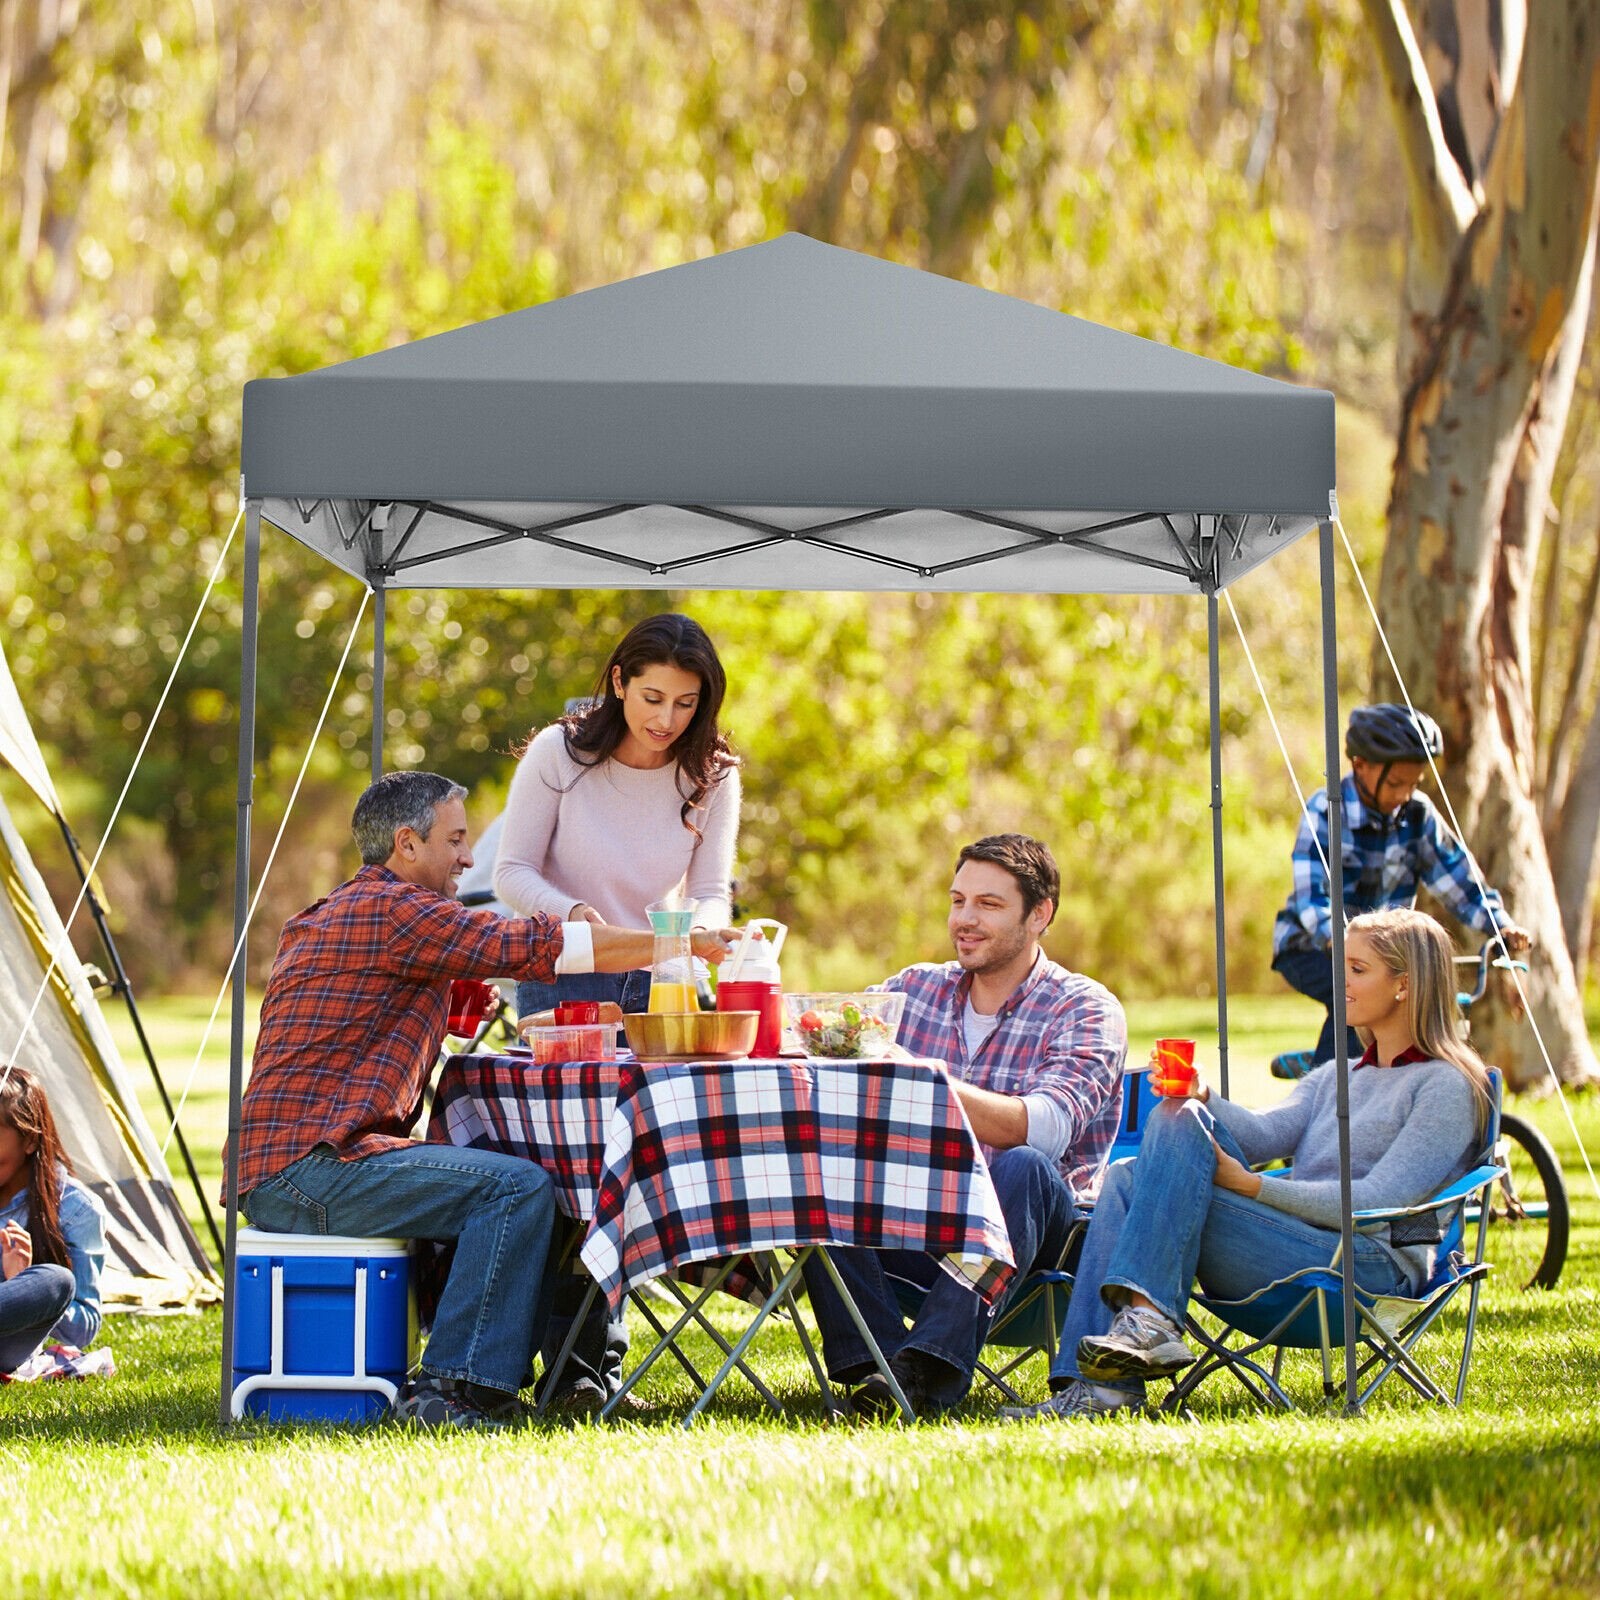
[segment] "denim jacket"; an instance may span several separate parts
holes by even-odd
[[[100,1200],[77,1179],[62,1170],[60,1220],[75,1281],[74,1297],[48,1337],[81,1348],[89,1346],[97,1335],[102,1321],[100,1279],[106,1256],[105,1212]],[[0,1228],[12,1222],[28,1228],[30,1191],[24,1187],[10,1202],[0,1206]]]

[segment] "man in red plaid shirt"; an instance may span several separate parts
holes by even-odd
[[[908,995],[898,1042],[913,1055],[941,1059],[986,1156],[1009,1234],[1016,1268],[1007,1293],[1014,1293],[1033,1268],[1055,1268],[1083,1203],[1093,1201],[1119,1122],[1127,1038],[1123,1007],[1105,987],[1048,959],[1038,944],[1060,900],[1059,872],[1047,846],[1022,834],[984,837],[961,850],[951,887],[948,926],[956,956],[953,962],[912,966],[880,986]],[[831,1256],[911,1405],[919,1414],[947,1410],[967,1394],[988,1327],[1008,1296],[987,1309],[971,1285],[953,1276],[932,1256],[903,1251],[836,1250]],[[899,1409],[854,1320],[823,1271],[807,1266],[806,1279],[832,1380],[859,1386],[852,1399],[858,1414],[887,1418]],[[902,1300],[920,1302],[909,1330],[901,1313]]]
[[[432,773],[396,772],[379,779],[359,798],[351,824],[364,864],[356,876],[286,923],[265,994],[237,1146],[240,1204],[252,1225],[270,1231],[455,1240],[456,1250],[418,1377],[396,1397],[395,1416],[423,1426],[487,1427],[514,1423],[527,1414],[516,1393],[527,1381],[548,1307],[546,1271],[554,1214],[551,1182],[535,1163],[498,1153],[411,1141],[427,1079],[445,1038],[450,980],[487,974],[551,982],[561,972],[624,971],[649,963],[653,941],[647,932],[535,917],[510,919],[462,907],[454,898],[457,878],[472,865],[462,787]],[[694,934],[695,954],[715,963],[728,952],[727,930]]]

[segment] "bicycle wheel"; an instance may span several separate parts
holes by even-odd
[[[1491,1213],[1486,1256],[1505,1279],[1523,1288],[1551,1288],[1557,1283],[1566,1259],[1569,1229],[1568,1197],[1561,1167],[1549,1142],[1534,1125],[1515,1115],[1503,1115],[1497,1156],[1509,1172],[1492,1190]]]

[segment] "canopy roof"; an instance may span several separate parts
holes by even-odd
[[[1334,482],[1334,397],[1228,367],[1025,302],[790,234],[767,243],[625,281],[298,377],[249,382],[244,392],[243,487],[271,520],[349,572],[396,587],[582,587],[1106,592],[1207,590],[1231,582],[1329,514]]]

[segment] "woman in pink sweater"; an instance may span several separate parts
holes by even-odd
[[[686,616],[664,613],[640,623],[627,634],[607,662],[589,710],[562,718],[533,736],[522,750],[505,811],[494,874],[495,893],[516,911],[632,927],[647,926],[646,905],[679,890],[699,902],[695,921],[704,926],[724,927],[731,919],[731,874],[740,803],[738,760],[717,725],[727,681],[714,647],[702,628]],[[597,1412],[618,1390],[628,1341],[624,1320],[608,1316],[602,1297],[594,1302],[569,1356],[550,1409],[565,1414]],[[626,1012],[647,1010],[650,972],[561,976],[554,984],[518,983],[518,1015],[525,1016],[566,1000],[615,1000]],[[542,1346],[545,1371],[550,1372],[578,1310],[582,1280],[563,1274]]]
[[[648,926],[645,906],[678,890],[698,901],[697,926],[725,926],[730,919],[731,875],[740,804],[739,762],[717,724],[727,678],[705,630],[686,616],[665,613],[645,620],[630,630],[607,662],[589,710],[562,718],[531,738],[521,752],[505,812],[494,876],[496,894],[519,913],[636,927]],[[518,1014],[524,1016],[568,999],[616,1000],[626,1012],[647,1009],[649,972],[634,973],[567,975],[551,985],[524,983],[518,986]]]

